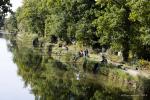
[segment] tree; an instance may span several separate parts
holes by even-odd
[[[140,6],[145,5],[145,4],[147,5],[145,8],[149,9],[148,5],[146,3],[150,4],[149,3],[149,1],[145,0],[136,0],[136,3],[131,0],[119,0],[121,1],[113,0],[106,0],[108,1],[102,0],[97,0],[97,3],[99,6],[100,11],[97,11],[97,18],[94,23],[97,27],[97,35],[101,37],[99,41],[102,43],[106,44],[108,43],[112,45],[114,44],[118,44],[121,45],[122,48],[124,61],[126,61],[128,60],[129,50],[131,50],[131,46],[130,44],[134,43],[136,39],[139,35],[137,34],[140,34],[140,30],[137,30],[136,28],[140,22],[141,25],[142,23],[146,25],[147,24],[142,22],[144,21],[138,22],[140,21],[135,21],[135,19],[138,15],[134,16],[135,12],[133,9],[134,7],[137,8]],[[148,15],[145,13],[147,12],[140,8],[141,12],[146,15],[148,19]],[[136,5],[132,6],[134,5],[132,4],[138,4]]]
[[[10,11],[11,3],[10,5],[10,0],[1,0],[0,3],[0,13],[4,13],[2,14],[9,12]]]
[[[17,17],[18,23],[20,26],[21,27],[25,27],[26,30],[23,31],[27,31],[29,32],[38,34],[40,36],[44,36],[45,22],[46,17],[46,13],[47,13],[44,8],[44,5],[41,4],[43,3],[36,0],[24,0],[23,5],[20,9],[20,10],[17,11]],[[26,26],[24,26],[24,23],[26,23]]]
[[[11,11],[10,8],[11,7],[10,0],[1,0],[0,3],[0,27],[2,27],[4,23],[5,13],[6,15],[6,13]]]
[[[76,26],[76,37],[78,41],[80,41],[85,45],[91,45],[92,38],[95,34],[94,25],[92,23],[95,18],[94,10],[95,8],[95,0],[80,0],[82,1],[78,1],[77,9],[78,15],[78,20]]]
[[[132,32],[136,35],[132,36],[135,37],[131,39],[132,41],[132,48],[131,48],[134,53],[140,58],[147,59],[145,60],[150,60],[150,55],[149,57],[150,53],[150,8],[149,10],[150,6],[150,1],[146,0],[136,0],[135,2],[131,1],[128,1],[128,5],[130,8],[132,12],[130,13],[129,20],[133,21],[132,22],[132,28],[131,26]]]
[[[12,32],[17,33],[18,29],[17,24],[16,14],[14,13],[12,13],[10,17],[5,20],[5,28],[10,32]]]
[[[123,53],[123,57],[124,61],[128,61],[129,51],[132,51],[133,54],[137,54],[141,57],[143,56],[139,55],[144,50],[149,51],[150,45],[150,35],[149,12],[150,1],[146,0],[90,0],[71,0],[73,1],[67,0],[40,0],[41,2],[34,0],[24,0],[22,7],[17,10],[16,14],[17,24],[20,31],[22,30],[28,33],[34,34],[38,34],[39,37],[49,38],[55,35],[61,40],[68,42],[66,43],[71,43],[71,38],[76,38],[77,41],[83,44],[90,46],[100,45],[103,46],[109,46],[121,49]],[[137,48],[141,47],[141,49]]]
[[[68,0],[60,1],[58,0],[58,2],[55,2],[52,4],[56,6],[51,6],[50,11],[51,12],[47,18],[45,28],[46,29],[45,33],[48,34],[53,34],[57,35],[60,39],[62,39],[68,43],[70,42],[70,38],[76,38],[80,41],[86,43],[87,39],[91,39],[88,37],[90,37],[92,33],[92,29],[91,29],[92,24],[91,23],[94,17],[93,18],[94,13],[92,13],[92,9],[94,8],[95,1],[93,0],[79,0],[81,1],[76,0],[72,1]]]

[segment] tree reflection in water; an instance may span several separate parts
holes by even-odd
[[[99,73],[97,75],[93,75],[91,72],[87,72],[81,71],[78,69],[83,68],[81,65],[78,65],[70,63],[67,65],[65,62],[65,64],[60,61],[56,60],[53,58],[49,56],[43,56],[40,50],[34,50],[31,48],[15,47],[12,49],[14,56],[14,62],[17,64],[18,68],[18,74],[22,77],[24,81],[26,86],[30,85],[31,87],[31,92],[35,95],[35,99],[38,100],[140,100],[144,97],[140,96],[131,96],[129,95],[143,93],[140,88],[140,82],[137,82],[137,86],[136,90],[133,86],[128,85],[128,83],[126,83],[125,79],[121,80],[116,77],[118,76],[112,76],[110,72],[106,75]],[[76,74],[80,72],[80,80],[78,80],[77,81]],[[68,65],[71,67],[68,69]],[[77,66],[76,68],[75,70],[75,66]]]

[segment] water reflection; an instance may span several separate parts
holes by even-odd
[[[0,85],[0,100],[33,100],[34,98],[35,97],[31,94],[30,93],[29,88],[24,89],[24,83],[21,79],[21,77],[18,77],[17,72],[17,66],[13,63],[12,59],[13,57],[11,53],[9,51],[8,53],[7,47],[7,43],[5,39],[1,38],[0,39],[0,80],[1,78]]]
[[[81,64],[70,63],[66,63],[59,61],[55,59],[50,56],[45,56],[41,50],[41,49],[26,48],[24,47],[10,46],[14,56],[13,60],[17,64],[18,68],[18,73],[23,79],[26,86],[30,85],[36,100],[138,100],[147,99],[141,95],[145,93],[143,89],[141,89],[142,82],[140,81],[135,80],[130,76],[125,76],[125,74],[120,74],[112,68],[108,68],[104,67],[100,69],[100,70],[96,75],[91,72],[92,68],[93,65],[91,63],[87,62],[85,63],[87,64],[89,69],[84,70],[85,61]],[[134,95],[139,95],[137,96],[132,96]],[[116,76],[114,75],[117,74]],[[124,78],[119,78],[122,77]]]

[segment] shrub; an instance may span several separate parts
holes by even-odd
[[[150,69],[150,62],[147,61],[143,59],[140,59],[138,62],[139,67],[142,69]]]

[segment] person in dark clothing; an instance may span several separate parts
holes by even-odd
[[[87,48],[85,51],[85,56],[88,56],[88,52],[89,53]]]
[[[107,60],[105,56],[103,55],[102,54],[102,59],[101,63],[103,64],[107,64]]]
[[[83,50],[80,50],[79,54],[81,58],[82,56],[83,58]]]
[[[99,64],[97,63],[96,63],[93,68],[93,72],[94,74],[98,73],[99,68]]]
[[[86,72],[87,60],[85,60],[83,64],[83,68],[84,72]]]
[[[34,47],[38,47],[39,43],[38,37],[37,39],[36,37],[33,41],[33,45]]]

